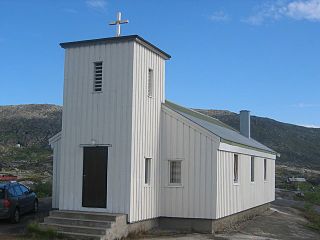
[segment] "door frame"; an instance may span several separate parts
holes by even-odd
[[[108,171],[109,155],[111,145],[110,144],[102,145],[94,145],[90,144],[86,145],[84,144],[79,146],[83,147],[82,148],[82,174],[81,181],[82,179],[82,184],[81,191],[82,189],[81,200],[81,206],[82,208],[93,209],[107,209],[107,205],[108,201],[107,202],[108,194]],[[84,173],[85,155],[85,148],[99,148],[97,147],[102,147],[106,148],[106,160],[105,158],[106,163],[105,178],[106,183],[105,190],[105,206],[101,207],[95,206],[92,207],[88,206],[84,206],[83,193],[84,195]]]

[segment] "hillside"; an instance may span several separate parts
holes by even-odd
[[[253,116],[251,118],[251,136],[255,139],[279,153],[281,154],[281,157],[277,159],[277,163],[286,165],[320,170],[320,128],[310,128],[284,123],[276,121],[272,119]],[[236,129],[239,130],[239,115],[228,111],[196,109],[200,112],[216,118]]]
[[[48,144],[48,139],[61,130],[61,125],[62,110],[61,106],[41,104],[32,104],[30,105],[4,106],[0,106],[0,163],[6,168],[15,169],[30,170],[51,171],[51,150]],[[252,137],[271,148],[280,153],[281,156],[276,163],[291,166],[303,167],[320,170],[320,129],[309,128],[283,123],[271,119],[252,116]],[[210,115],[230,125],[235,129],[239,129],[239,115],[228,111],[212,110],[197,110],[201,112]]]
[[[25,170],[30,170],[33,172],[39,172],[47,176],[51,174],[52,169],[51,150],[48,144],[48,139],[56,133],[60,131],[61,125],[62,108],[60,106],[41,104],[29,104],[31,105],[0,106],[0,167],[7,169],[18,171]]]

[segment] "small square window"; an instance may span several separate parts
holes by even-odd
[[[236,154],[234,154],[233,164],[234,172],[234,183],[238,183],[239,182],[238,167],[239,169],[238,155]]]
[[[102,87],[103,71],[103,66],[102,62],[94,62],[94,92],[100,92],[102,91]]]
[[[150,182],[151,174],[150,175],[151,171],[151,158],[145,158],[145,184],[148,184],[149,186]]]
[[[182,184],[181,171],[181,160],[178,160],[174,161],[169,161],[169,184],[172,185],[180,185]]]
[[[153,87],[154,83],[153,85],[154,82],[153,69],[150,69],[149,67],[148,72],[148,76],[147,89],[147,93],[148,97],[152,97],[153,95]]]

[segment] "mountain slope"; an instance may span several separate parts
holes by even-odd
[[[279,153],[281,154],[281,157],[277,159],[277,163],[285,164],[285,165],[302,167],[320,169],[320,128],[310,128],[284,123],[276,121],[272,119],[253,116],[251,118],[251,136],[255,139]],[[202,113],[214,117],[236,129],[239,130],[239,115],[228,111],[210,110],[196,109]]]
[[[32,104],[30,105],[0,106],[0,164],[10,167],[16,167],[20,169],[37,168],[43,163],[50,164],[52,153],[48,144],[48,139],[61,130],[62,106],[39,104]],[[252,116],[251,121],[252,137],[281,154],[276,163],[282,164],[320,170],[320,129],[309,128],[283,123],[267,118]],[[204,110],[198,109],[198,111],[216,118],[238,130],[239,128],[239,115],[228,111],[212,110]],[[22,147],[15,147],[18,143]]]
[[[60,131],[61,127],[62,108],[60,106],[41,104],[29,104],[31,105],[0,106],[0,168],[11,169],[16,171],[25,170],[31,170],[38,173],[51,172],[52,168],[52,163],[51,156],[52,152],[48,144],[48,139],[56,133]]]

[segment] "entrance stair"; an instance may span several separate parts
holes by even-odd
[[[99,213],[95,212],[73,211],[55,210],[50,212],[50,215],[44,219],[44,223],[40,224],[42,228],[53,229],[67,238],[74,239],[105,240],[109,240],[120,239],[127,235],[127,216],[123,214],[119,214]]]

